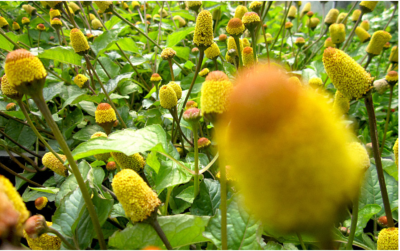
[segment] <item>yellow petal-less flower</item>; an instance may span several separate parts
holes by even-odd
[[[243,48],[247,47],[251,47],[249,40],[246,38],[242,38],[244,39],[240,39],[240,45],[242,52],[243,50]]]
[[[201,100],[201,109],[202,115],[207,114],[215,113],[216,114],[221,114],[227,111],[229,102],[229,98],[231,91],[232,93],[233,86],[226,74],[220,71],[214,71],[209,73],[205,81],[202,86],[201,93],[202,93]]]
[[[358,9],[354,11],[352,15],[352,21],[355,22],[356,22],[361,14],[361,10],[358,10]]]
[[[133,9],[140,7],[140,5],[138,1],[132,1],[131,5]]]
[[[49,152],[43,156],[42,161],[43,165],[51,170],[56,173],[62,176],[66,177],[68,173],[68,171],[64,164],[60,162],[56,156],[53,153]],[[66,156],[62,154],[58,154],[58,155],[65,163],[66,157]]]
[[[63,2],[61,1],[46,1],[46,3],[50,8],[54,8]]]
[[[160,88],[159,99],[160,97],[160,103],[163,108],[170,109],[176,106],[177,104],[177,98],[176,93],[173,88],[167,85],[165,85]]]
[[[366,13],[372,12],[375,8],[379,1],[361,1],[361,3],[359,5],[361,10],[365,12]]]
[[[371,39],[371,35],[364,29],[361,27],[357,27],[355,31],[355,32],[357,36],[360,40],[363,43],[367,42]]]
[[[346,37],[345,26],[344,24],[332,24],[329,28],[330,36],[331,38],[333,43],[338,44],[342,43],[344,42]]]
[[[398,228],[394,227],[390,228],[385,228],[380,231],[378,236],[377,247],[378,250],[398,250]]]
[[[26,233],[24,229],[24,236],[26,239],[30,248],[33,250],[59,250],[61,246],[61,239],[58,237],[54,235],[50,235],[46,233],[36,238],[30,238]],[[47,226],[51,226],[53,222],[46,222]]]
[[[391,50],[390,56],[389,57],[389,61],[393,63],[398,63],[398,46],[394,46]]]
[[[199,72],[199,76],[204,77],[206,77],[209,73],[210,72],[208,68],[205,68]]]
[[[394,153],[396,166],[398,167],[398,137],[393,147],[393,151]]]
[[[80,8],[77,4],[73,2],[69,2],[68,6],[69,4],[69,6],[72,10],[74,14],[76,14],[80,12]]]
[[[329,25],[334,24],[336,21],[339,14],[339,10],[335,9],[331,9],[326,16],[324,22]]]
[[[357,161],[356,166],[357,164],[357,167],[364,171],[364,172],[369,169],[370,165],[370,159],[367,151],[365,147],[359,143],[357,142],[353,142],[348,144],[348,147],[350,154],[355,156]]]
[[[0,27],[3,28],[4,28],[9,25],[8,21],[3,17],[0,16]]]
[[[96,4],[100,11],[102,11],[104,13],[109,12],[112,7],[112,1],[94,1],[95,5]]]
[[[23,225],[30,215],[30,213],[27,209],[25,204],[23,200],[18,192],[10,181],[9,179],[2,175],[0,175],[0,193],[6,195],[12,204],[14,208],[17,212],[19,212],[18,222],[16,226],[17,232],[18,235],[22,235]]]
[[[4,75],[1,79],[1,90],[3,94],[12,99],[17,100],[22,98],[23,94],[16,90],[14,85],[11,85],[9,81],[8,80],[6,75]]]
[[[243,65],[246,67],[253,65],[255,63],[254,60],[253,49],[250,47],[245,47],[243,50],[242,59],[243,57]]]
[[[213,43],[210,47],[205,50],[205,56],[210,59],[214,59],[218,57],[220,54],[220,50],[217,44],[215,43]]]
[[[36,8],[33,7],[33,6],[25,4],[26,5],[22,5],[22,7],[29,15],[33,15],[36,14]]]
[[[194,37],[193,41],[196,46],[200,48],[203,47],[205,49],[212,45],[213,41],[213,25],[212,16],[210,12],[206,10],[202,10],[199,14],[197,18],[194,35]]]
[[[385,77],[386,81],[391,85],[395,85],[398,81],[398,73],[395,71],[390,71]]]
[[[41,61],[31,53],[28,51],[23,49],[19,49],[8,53],[6,58],[5,67],[5,71],[8,80],[10,84],[14,86],[18,91],[18,87],[22,85],[21,84],[43,79],[48,75]]]
[[[335,22],[339,23],[343,23],[345,25],[347,24],[347,14],[349,13],[340,13],[338,16],[337,21]],[[343,19],[345,19],[346,17],[346,20]]]
[[[28,25],[30,23],[30,19],[26,17],[23,17],[21,21],[23,25]]]
[[[186,23],[185,18],[184,20],[181,16],[177,15],[173,17],[174,22],[175,21],[177,20],[179,24],[179,26],[180,28],[186,25]]]
[[[179,99],[182,97],[182,90],[180,86],[181,85],[179,85],[175,82],[174,81],[170,81],[168,84],[168,86],[172,88],[174,91],[178,100]]]
[[[50,21],[51,20],[54,18],[60,18],[61,16],[61,14],[59,10],[57,9],[50,9],[49,13],[50,17]]]
[[[314,89],[321,88],[323,85],[322,79],[317,77],[314,77],[310,79],[308,83],[310,87],[312,87]]]
[[[176,54],[176,52],[171,48],[166,48],[162,51],[161,56],[161,58],[165,60],[172,59]]]
[[[238,53],[237,48],[234,38],[230,36],[228,39],[227,44],[227,46],[228,50],[235,49],[236,51],[236,53],[237,51]],[[243,40],[241,40],[239,41],[240,47],[240,49],[243,50]]]
[[[15,22],[13,22],[12,26],[13,30],[18,31],[20,30],[20,26],[19,23]]]
[[[371,39],[366,49],[366,52],[373,55],[379,55],[381,52],[384,46],[387,42],[389,42],[392,37],[388,32],[380,30],[381,31],[377,31],[373,34]]]
[[[103,26],[101,22],[97,18],[91,21],[92,28],[96,30],[99,29],[103,28]]]
[[[296,17],[297,13],[297,8],[293,5],[292,5],[289,10],[288,14],[288,18],[290,19],[294,19]]]
[[[45,31],[46,29],[44,25],[45,24],[39,24],[35,27],[40,31]]]
[[[198,10],[201,6],[202,5],[202,1],[188,1],[187,4],[189,9],[194,11],[198,11]]]
[[[331,47],[335,48],[336,46],[332,41],[332,40],[330,37],[326,39],[324,43],[324,47],[326,48]]]
[[[153,73],[150,79],[151,82],[158,82],[162,80],[161,76],[157,73]]]
[[[117,120],[116,118],[116,114],[113,108],[107,103],[100,103],[97,107],[96,111],[95,112],[95,117],[96,123],[100,124],[109,123],[113,123]]]
[[[255,1],[251,2],[251,3],[249,7],[252,11],[257,12],[259,11],[262,6],[262,2],[258,1]]]
[[[43,196],[38,198],[35,201],[35,205],[36,209],[41,210],[46,207],[46,206],[48,202],[48,198]]]
[[[335,96],[333,106],[334,112],[335,112],[339,115],[347,114],[350,108],[350,100],[346,97],[339,91],[337,90],[335,94]]]
[[[320,22],[320,21],[317,17],[313,17],[307,20],[307,27],[312,28],[310,29],[315,29],[318,25]]]
[[[85,83],[89,80],[88,79],[85,75],[81,74],[78,74],[78,76],[77,74],[73,80],[76,85],[81,88],[84,87]]]
[[[301,16],[302,16],[308,12],[311,11],[311,3],[309,2],[307,3],[306,3],[301,11]]]
[[[237,5],[237,9],[236,7],[234,18],[243,19],[241,18],[245,15],[244,14],[248,12],[248,10],[245,6],[241,5],[239,5],[238,7]]]
[[[56,18],[55,18],[51,20],[50,23],[52,27],[56,29],[60,29],[62,25],[62,21],[60,19]]]
[[[151,214],[161,203],[156,194],[151,189],[136,172],[130,169],[124,169],[116,174],[112,182],[112,188],[123,208],[127,217],[130,218],[133,223],[142,221],[149,217]]]
[[[138,153],[128,156],[123,153],[117,152],[111,152],[111,155],[117,163],[122,169],[131,169],[137,172],[138,172],[142,171],[145,165],[145,161],[143,157]]]
[[[75,28],[71,30],[70,35],[71,45],[76,53],[81,54],[86,54],[89,49],[90,48],[86,38],[82,32],[79,29]]]
[[[109,153],[103,153],[99,154],[95,154],[94,157],[98,160],[102,161],[107,162],[108,160],[111,156],[111,154]],[[98,132],[94,133],[91,137],[91,139],[93,139],[101,137],[108,138],[107,134],[106,134],[102,132]]]
[[[360,25],[360,27],[361,27],[367,31],[370,29],[369,21],[365,20],[366,21],[362,21]]]
[[[326,49],[325,50],[323,56],[323,62],[326,71],[331,80],[335,87],[349,99],[360,99],[365,93],[371,89],[371,83],[373,79],[370,74],[366,72],[364,68],[359,65],[356,61],[344,52],[340,50],[331,47]]]
[[[244,198],[244,205],[273,231],[286,232],[307,232],[323,235],[327,234],[332,225],[337,222],[349,202],[356,197],[361,177],[361,170],[355,167],[355,158],[348,153],[346,146],[351,137],[351,132],[346,129],[340,119],[330,112],[330,108],[323,97],[311,90],[296,87],[288,83],[288,77],[278,69],[260,66],[243,73],[238,79],[231,97],[231,104],[227,113],[219,122],[216,133],[219,147],[221,164],[229,164],[232,169],[232,175],[237,179],[238,187]],[[279,107],[279,109],[266,109],[266,107]],[[251,172],[243,167],[252,167]]]
[[[233,18],[231,19],[230,19],[226,27],[226,30],[229,35],[234,36],[239,36],[244,33],[245,27],[241,19],[237,18]]]
[[[244,25],[244,26],[249,28],[250,30],[252,26],[257,25],[261,22],[261,20],[258,14],[254,12],[248,12],[244,14],[242,18],[242,22]]]
[[[288,79],[288,83],[292,84],[293,86],[302,87],[303,85],[301,81],[300,81],[298,77],[294,76],[293,76]]]

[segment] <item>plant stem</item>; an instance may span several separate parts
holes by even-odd
[[[378,78],[379,76],[379,71],[381,62],[384,52],[384,50],[382,50],[381,54],[377,63],[377,68],[376,66],[377,70],[376,71],[375,78]]]
[[[2,134],[4,136],[19,147],[24,150],[30,154],[34,156],[39,157],[41,157],[39,158],[43,157],[38,154],[32,151],[20,144],[9,136],[7,134],[1,130],[0,129],[0,134]]]
[[[22,48],[21,47],[6,35],[6,34],[2,28],[0,28],[0,34],[2,35],[11,43],[18,49]]]
[[[243,67],[242,56],[242,48],[240,46],[239,36],[235,36],[237,35],[233,36],[235,41],[237,50],[237,54],[239,58],[239,69]]]
[[[357,226],[358,216],[359,207],[358,202],[358,197],[353,200],[353,206],[351,224],[350,233],[348,239],[347,245],[346,246],[346,250],[352,250],[352,244],[354,239]]]
[[[32,185],[39,187],[44,187],[44,186],[28,179],[25,177],[17,173],[3,164],[3,163],[0,162],[0,167],[2,168],[11,174],[31,184]]]
[[[15,118],[9,115],[4,113],[5,112],[0,111],[0,116],[4,117],[8,119],[11,119],[22,124],[27,125],[25,126],[30,126],[29,124],[25,122]],[[48,136],[53,137],[55,136],[50,132],[47,131],[43,129],[37,128],[38,130],[43,132],[47,134]],[[1,129],[0,131],[1,133]]]
[[[372,60],[373,56],[372,54],[368,54],[367,53],[368,57],[366,64],[364,66],[365,71]]]
[[[30,47],[32,47],[32,43],[30,34],[29,29],[28,25],[27,27],[26,25],[27,31],[27,32],[29,40]]]
[[[175,81],[174,76],[173,68],[173,64],[171,60],[172,59],[168,59],[169,69],[170,67],[171,79],[173,81]]]
[[[155,220],[150,220],[149,223],[154,229],[157,233],[160,238],[161,239],[168,250],[172,250],[173,249],[164,232],[158,222],[157,219],[153,219]]]
[[[220,208],[221,212],[221,240],[222,250],[226,250],[228,249],[227,242],[227,196],[226,175],[226,169],[225,165],[221,165],[223,166],[220,166],[220,176],[221,196]]]
[[[394,4],[394,9],[392,15],[387,23],[383,29],[385,31],[388,26],[393,18],[397,10],[398,6],[398,4]]]
[[[328,32],[329,28],[328,24],[324,32],[322,32],[324,33],[320,35],[316,41],[315,41],[310,45],[306,47],[303,51],[304,52],[305,52],[312,47],[318,42],[321,40],[324,35]]]
[[[218,66],[217,57],[213,59],[213,61],[215,65],[215,70],[218,71]]]
[[[127,127],[120,114],[116,108],[115,105],[108,94],[103,84],[95,70],[92,65],[86,53],[84,56],[86,60],[87,64],[91,69],[93,73],[96,77],[106,97],[110,103],[110,104],[115,111],[115,112],[119,119],[121,123],[124,128],[128,128]]]
[[[286,20],[288,15],[289,10],[292,3],[292,1],[290,1],[284,17],[280,28],[278,34],[277,34],[275,39],[273,43],[272,44],[271,49],[272,49],[277,41],[278,38],[281,32],[281,31],[285,25]]]
[[[298,238],[300,243],[303,250],[307,250],[307,249],[301,236],[300,233],[296,232],[296,234]]]
[[[250,31],[252,38],[253,55],[254,59],[254,63],[257,63],[257,55],[256,50],[257,46],[256,39],[256,34],[254,30],[253,30],[251,31]]]
[[[301,50],[301,48],[299,47],[297,52],[295,56],[295,60],[293,65],[294,67],[293,66],[292,70],[296,70],[297,68],[297,62],[298,56]]]
[[[41,32],[43,31],[39,30],[38,41],[38,50],[40,46],[40,42]]]
[[[199,193],[200,182],[199,171],[199,158],[198,139],[198,123],[196,122],[194,123],[192,123],[193,134],[194,140],[194,158],[195,166],[194,185],[194,198],[196,198]]]
[[[390,85],[390,89],[389,102],[388,106],[386,119],[384,131],[383,138],[380,150],[380,155],[382,155],[384,148],[386,137],[386,135],[390,118],[391,110],[391,105],[393,93],[393,85]]]
[[[17,160],[14,156],[6,146],[4,146],[4,148],[10,157],[11,160],[15,162],[18,166],[28,172],[35,173],[38,171],[34,169],[31,169],[27,167]]]
[[[352,30],[347,39],[342,48],[342,49],[345,53],[347,47],[353,36],[357,27],[361,20],[363,15],[364,15],[364,11],[361,11],[361,13],[357,21],[354,25]]]
[[[173,117],[173,118],[177,124],[178,129],[180,133],[188,143],[192,146],[193,146],[193,143],[188,139],[187,138],[182,131],[180,125],[178,121],[177,111],[176,107],[171,109],[171,113]]]
[[[59,233],[58,231],[51,227],[48,227],[47,233],[48,231],[48,233],[52,233],[54,234],[61,239],[62,243],[63,241],[64,243],[68,248],[68,249],[75,250],[77,249],[67,241],[64,236]]]
[[[78,167],[66,142],[57,125],[54,121],[51,113],[43,97],[43,94],[40,90],[39,94],[32,97],[45,119],[48,124],[52,130],[63,152],[66,156],[73,173],[76,179],[81,190],[82,195],[92,221],[99,243],[101,249],[107,249],[106,245],[98,218],[97,214],[86,186]]]
[[[100,65],[106,74],[109,79],[112,79],[110,75],[104,66],[98,58],[97,63],[98,61]]]
[[[265,30],[264,26],[262,26],[262,30],[265,43],[267,55],[268,65],[270,65],[270,61],[269,50],[268,42],[266,37]]]
[[[365,105],[367,109],[369,120],[369,125],[371,140],[373,148],[374,158],[375,160],[379,183],[381,191],[383,204],[384,204],[385,213],[387,218],[387,223],[388,227],[394,227],[393,217],[391,212],[389,200],[386,186],[384,176],[381,159],[379,152],[379,147],[378,143],[377,130],[375,112],[371,92],[364,99]]]
[[[170,198],[171,193],[173,189],[173,187],[168,187],[167,190],[167,194],[165,203],[164,208],[164,215],[168,215],[168,206]]]

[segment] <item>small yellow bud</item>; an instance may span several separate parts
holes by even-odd
[[[234,18],[230,19],[226,27],[226,30],[229,35],[234,36],[238,36],[242,35],[245,29],[245,27],[241,19],[237,18]]]
[[[245,47],[243,50],[242,58],[243,60],[243,65],[246,67],[253,65],[255,63],[254,61],[253,48],[249,47]]]
[[[116,164],[114,161],[111,161],[107,163],[106,168],[108,171],[112,171],[117,169],[117,165]]]
[[[159,99],[160,97],[160,103],[163,108],[170,109],[176,106],[177,104],[177,96],[174,90],[171,86],[167,85],[165,85],[160,88]]]
[[[179,99],[182,97],[182,90],[180,86],[180,84],[179,86],[176,82],[172,81],[168,83],[168,86],[172,88],[174,91],[178,100]]]
[[[76,14],[80,12],[81,11],[79,6],[75,3],[73,2],[69,2],[68,6],[69,4],[69,6],[72,10],[74,14]]]
[[[30,248],[33,250],[59,250],[61,246],[61,239],[58,237],[54,235],[50,235],[46,233],[36,238],[30,238],[24,230],[24,236],[26,239]],[[53,222],[46,222],[47,226],[51,226]]]
[[[31,16],[36,14],[36,8],[33,7],[33,6],[25,4],[26,5],[22,5],[22,7],[30,16],[31,14]]]
[[[6,75],[4,75],[1,79],[1,90],[3,94],[12,99],[17,100],[21,99],[23,95],[18,91],[15,88],[15,86],[10,84],[8,80]]]
[[[289,10],[288,14],[288,18],[292,20],[292,19],[296,18],[297,12],[297,8],[293,5],[292,5]]]
[[[220,50],[217,44],[216,43],[212,43],[210,47],[205,50],[205,56],[210,59],[214,59],[218,57],[220,54]]]
[[[48,202],[48,198],[46,197],[40,197],[35,200],[35,205],[36,209],[41,210],[45,207],[46,207],[46,206]]]
[[[113,6],[112,1],[94,1],[94,2],[97,6],[101,12],[105,13],[111,11],[111,9]]]
[[[179,25],[180,28],[185,26],[186,24],[185,18],[184,20],[181,16],[177,15],[173,17],[173,18],[174,21],[178,21]]]
[[[9,25],[7,20],[5,18],[0,16],[0,26],[1,28],[5,28]]]
[[[396,166],[398,167],[398,137],[393,147],[393,151],[394,153]]]
[[[29,25],[30,23],[30,19],[26,17],[23,17],[22,20],[22,24],[25,25]]]
[[[385,77],[385,78],[390,85],[394,86],[398,81],[398,73],[395,71],[390,71]]]
[[[61,14],[59,10],[57,9],[50,9],[49,13],[50,17],[50,21],[51,20],[54,18],[61,18]]]
[[[366,49],[366,52],[373,55],[378,55],[380,54],[382,50],[384,45],[388,42],[389,42],[392,37],[388,32],[380,30],[381,31],[377,31],[373,34],[371,39]]]
[[[394,46],[391,50],[390,56],[389,57],[389,61],[392,63],[398,63],[398,46]]]
[[[202,4],[202,2],[200,1],[189,1],[187,2],[188,6],[189,9],[197,12],[201,6]]]
[[[157,73],[153,73],[150,79],[151,82],[158,82],[162,80],[161,76]]]
[[[314,77],[310,79],[308,83],[310,87],[314,88],[312,89],[317,89],[323,87],[323,83],[321,78],[315,77]]]
[[[80,30],[76,28],[75,28],[71,30],[70,35],[71,45],[76,53],[81,54],[86,54],[89,49],[90,48],[86,38]]]
[[[345,25],[343,24],[332,24],[329,28],[330,36],[332,40],[333,43],[338,44],[339,44],[345,41],[346,35],[345,29]]]
[[[108,123],[112,123],[112,124],[117,120],[116,118],[116,114],[113,108],[107,103],[100,103],[97,107],[96,111],[95,112],[95,117],[96,123],[101,124]]]
[[[257,13],[253,12],[248,12],[244,14],[242,18],[242,22],[246,28],[248,28],[250,30],[254,29],[261,21],[259,15]],[[229,26],[229,23],[228,24]]]
[[[204,77],[205,78],[209,73],[210,72],[208,68],[205,68],[199,72],[199,76]]]
[[[169,48],[167,48],[163,50],[161,54],[161,58],[165,60],[168,60],[173,58],[176,54],[176,53],[173,49]]]
[[[355,22],[356,22],[361,14],[361,10],[358,9],[354,11],[352,15],[352,21]]]
[[[338,115],[347,114],[350,108],[350,100],[346,97],[339,91],[337,90],[335,94],[335,97],[333,105],[334,111],[334,112],[338,114]]]
[[[52,27],[56,29],[60,29],[62,27],[62,23],[60,19],[56,18],[55,18],[51,20],[50,23]]]
[[[248,12],[248,10],[245,6],[241,5],[239,5],[238,7],[237,5],[237,9],[236,7],[234,18],[243,19],[241,18],[245,15],[244,14]]]
[[[350,154],[356,157],[356,166],[365,172],[366,171],[369,169],[370,165],[370,159],[367,151],[365,147],[359,143],[357,142],[353,142],[348,144],[348,147]]]
[[[365,20],[366,21],[362,21],[360,25],[360,27],[361,27],[367,31],[370,29],[369,21]]]
[[[45,24],[39,24],[35,27],[40,31],[45,31],[46,29],[44,25]]]
[[[251,3],[249,7],[252,11],[257,12],[261,9],[262,5],[262,2],[258,1],[255,1],[251,2]]]
[[[364,29],[361,27],[357,27],[355,31],[355,32],[357,36],[360,40],[363,43],[367,42],[371,39],[371,35]]]
[[[361,3],[359,5],[361,10],[365,12],[363,13],[368,13],[373,11],[378,3],[380,1],[361,1]]]
[[[68,171],[67,169],[62,162],[60,162],[56,156],[53,153],[49,152],[45,154],[42,159],[42,162],[44,166],[50,169],[54,172],[62,176],[67,177]],[[65,162],[67,158],[66,157],[66,156],[62,154],[58,154],[59,157]]]
[[[13,22],[12,28],[14,29],[12,30],[19,31],[20,30],[20,26],[19,23],[15,22]]]
[[[294,76],[293,76],[289,78],[288,81],[289,83],[295,86],[302,87],[303,85],[301,81],[300,81],[298,77]]]
[[[107,162],[110,157],[111,157],[110,153],[102,153],[100,154],[95,154],[94,157],[98,160],[102,161]],[[98,132],[94,133],[91,137],[91,139],[100,138],[98,137],[108,138],[107,134],[106,134],[102,132]]]
[[[101,22],[96,18],[97,19],[93,19],[91,22],[92,28],[96,30],[103,28],[103,26]]]
[[[73,80],[76,85],[81,88],[84,87],[85,83],[87,85],[89,80],[86,76],[82,74],[78,74],[78,76],[77,74]]]
[[[324,22],[329,25],[330,25],[335,23],[339,14],[339,11],[336,9],[331,9],[326,16]]]
[[[326,48],[331,47],[335,48],[336,46],[332,41],[332,40],[330,37],[326,39],[324,43],[324,47]]]

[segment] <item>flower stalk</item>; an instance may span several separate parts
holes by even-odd
[[[384,129],[383,138],[380,150],[380,154],[381,156],[383,152],[386,139],[386,136],[391,113],[391,105],[393,93],[393,85],[390,85],[390,90],[389,101],[388,105],[386,118],[385,125]]]

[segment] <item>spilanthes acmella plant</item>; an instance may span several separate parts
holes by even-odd
[[[5,1],[0,3],[0,166],[0,249],[109,250],[237,250],[286,249],[311,250],[398,249],[397,187],[398,143],[398,3],[375,1],[346,2],[338,1],[65,1]]]

